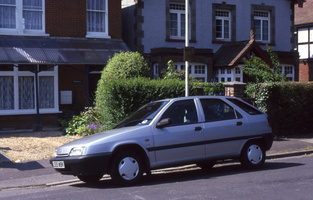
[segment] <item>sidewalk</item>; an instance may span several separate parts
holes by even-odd
[[[44,187],[48,186],[74,182],[78,181],[77,177],[71,176],[61,175],[53,169],[48,160],[33,161],[22,163],[14,163],[0,150],[0,190],[7,190],[15,188],[26,187]],[[271,159],[294,156],[309,154],[313,153],[313,138],[296,138],[298,139],[291,138],[285,139],[275,139],[271,150],[267,152],[267,159]]]

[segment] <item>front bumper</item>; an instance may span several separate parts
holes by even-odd
[[[79,175],[94,175],[103,174],[101,175],[108,173],[109,162],[111,157],[111,153],[102,153],[104,154],[88,155],[81,156],[61,157],[57,157],[50,159],[50,161],[51,165],[53,161],[63,161],[65,166],[65,168],[56,168],[54,169],[62,174],[78,176]]]

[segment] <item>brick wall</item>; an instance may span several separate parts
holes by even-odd
[[[34,114],[32,115],[12,115],[0,116],[0,130],[20,129],[32,129],[34,124],[36,124],[36,115]],[[47,127],[58,127],[59,125],[58,118],[59,120],[59,114],[40,114],[40,119],[42,126]]]
[[[46,31],[50,36],[55,37],[86,37],[86,0],[75,0],[75,2],[66,0],[46,0]]]
[[[72,91],[72,104],[66,104],[64,105],[60,104],[60,110],[62,111],[67,110],[71,110],[75,112],[81,111],[82,110],[87,106],[86,93],[86,81],[85,66],[81,65],[71,66],[64,65],[64,66],[60,65],[59,68],[59,91]]]
[[[309,63],[305,62],[300,62],[299,65],[299,81],[302,82],[306,82],[310,81],[310,74],[309,65],[310,67]],[[313,78],[311,75],[311,80],[312,82],[312,78]]]
[[[73,1],[67,0],[46,0],[46,33],[53,37],[86,37],[86,0],[77,0]],[[122,39],[121,12],[121,1],[113,0],[108,0],[109,8],[109,35],[114,39]]]
[[[109,0],[108,4],[109,8],[109,34],[111,37],[112,38],[118,39],[122,39],[122,20],[121,5],[121,1],[119,0]]]

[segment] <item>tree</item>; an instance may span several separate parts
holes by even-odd
[[[268,65],[265,61],[260,58],[256,56],[252,56],[249,60],[245,60],[245,64],[248,66],[243,67],[243,72],[248,75],[251,80],[250,83],[258,84],[259,83],[272,82],[276,82],[285,81],[285,76],[281,73],[279,60],[277,54],[273,52],[272,48],[268,47],[267,49],[267,53],[268,53],[273,66],[272,67]]]
[[[248,60],[245,60],[246,67],[243,67],[243,72],[248,75],[251,80],[247,85],[245,92],[248,96],[255,99],[255,103],[257,107],[267,113],[267,104],[266,102],[270,95],[268,88],[261,87],[261,83],[266,83],[283,82],[286,80],[285,75],[281,73],[279,60],[277,54],[273,52],[272,48],[268,47],[267,52],[269,56],[271,61],[272,67],[259,57],[253,56]]]

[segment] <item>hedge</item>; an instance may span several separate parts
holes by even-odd
[[[135,78],[131,79],[126,79],[112,80],[108,82],[99,83],[96,98],[96,111],[100,114],[103,130],[107,130],[112,128],[130,113],[131,113],[143,105],[154,100],[158,100],[168,98],[180,97],[185,95],[185,83],[186,82],[174,79],[162,80],[150,80],[146,78]],[[190,94],[195,94],[196,90],[190,85]]]
[[[270,83],[258,85],[256,89],[256,105],[267,112],[270,121],[272,125],[273,131],[276,135],[293,135],[308,134],[313,133],[313,83],[284,82],[279,83]]]

